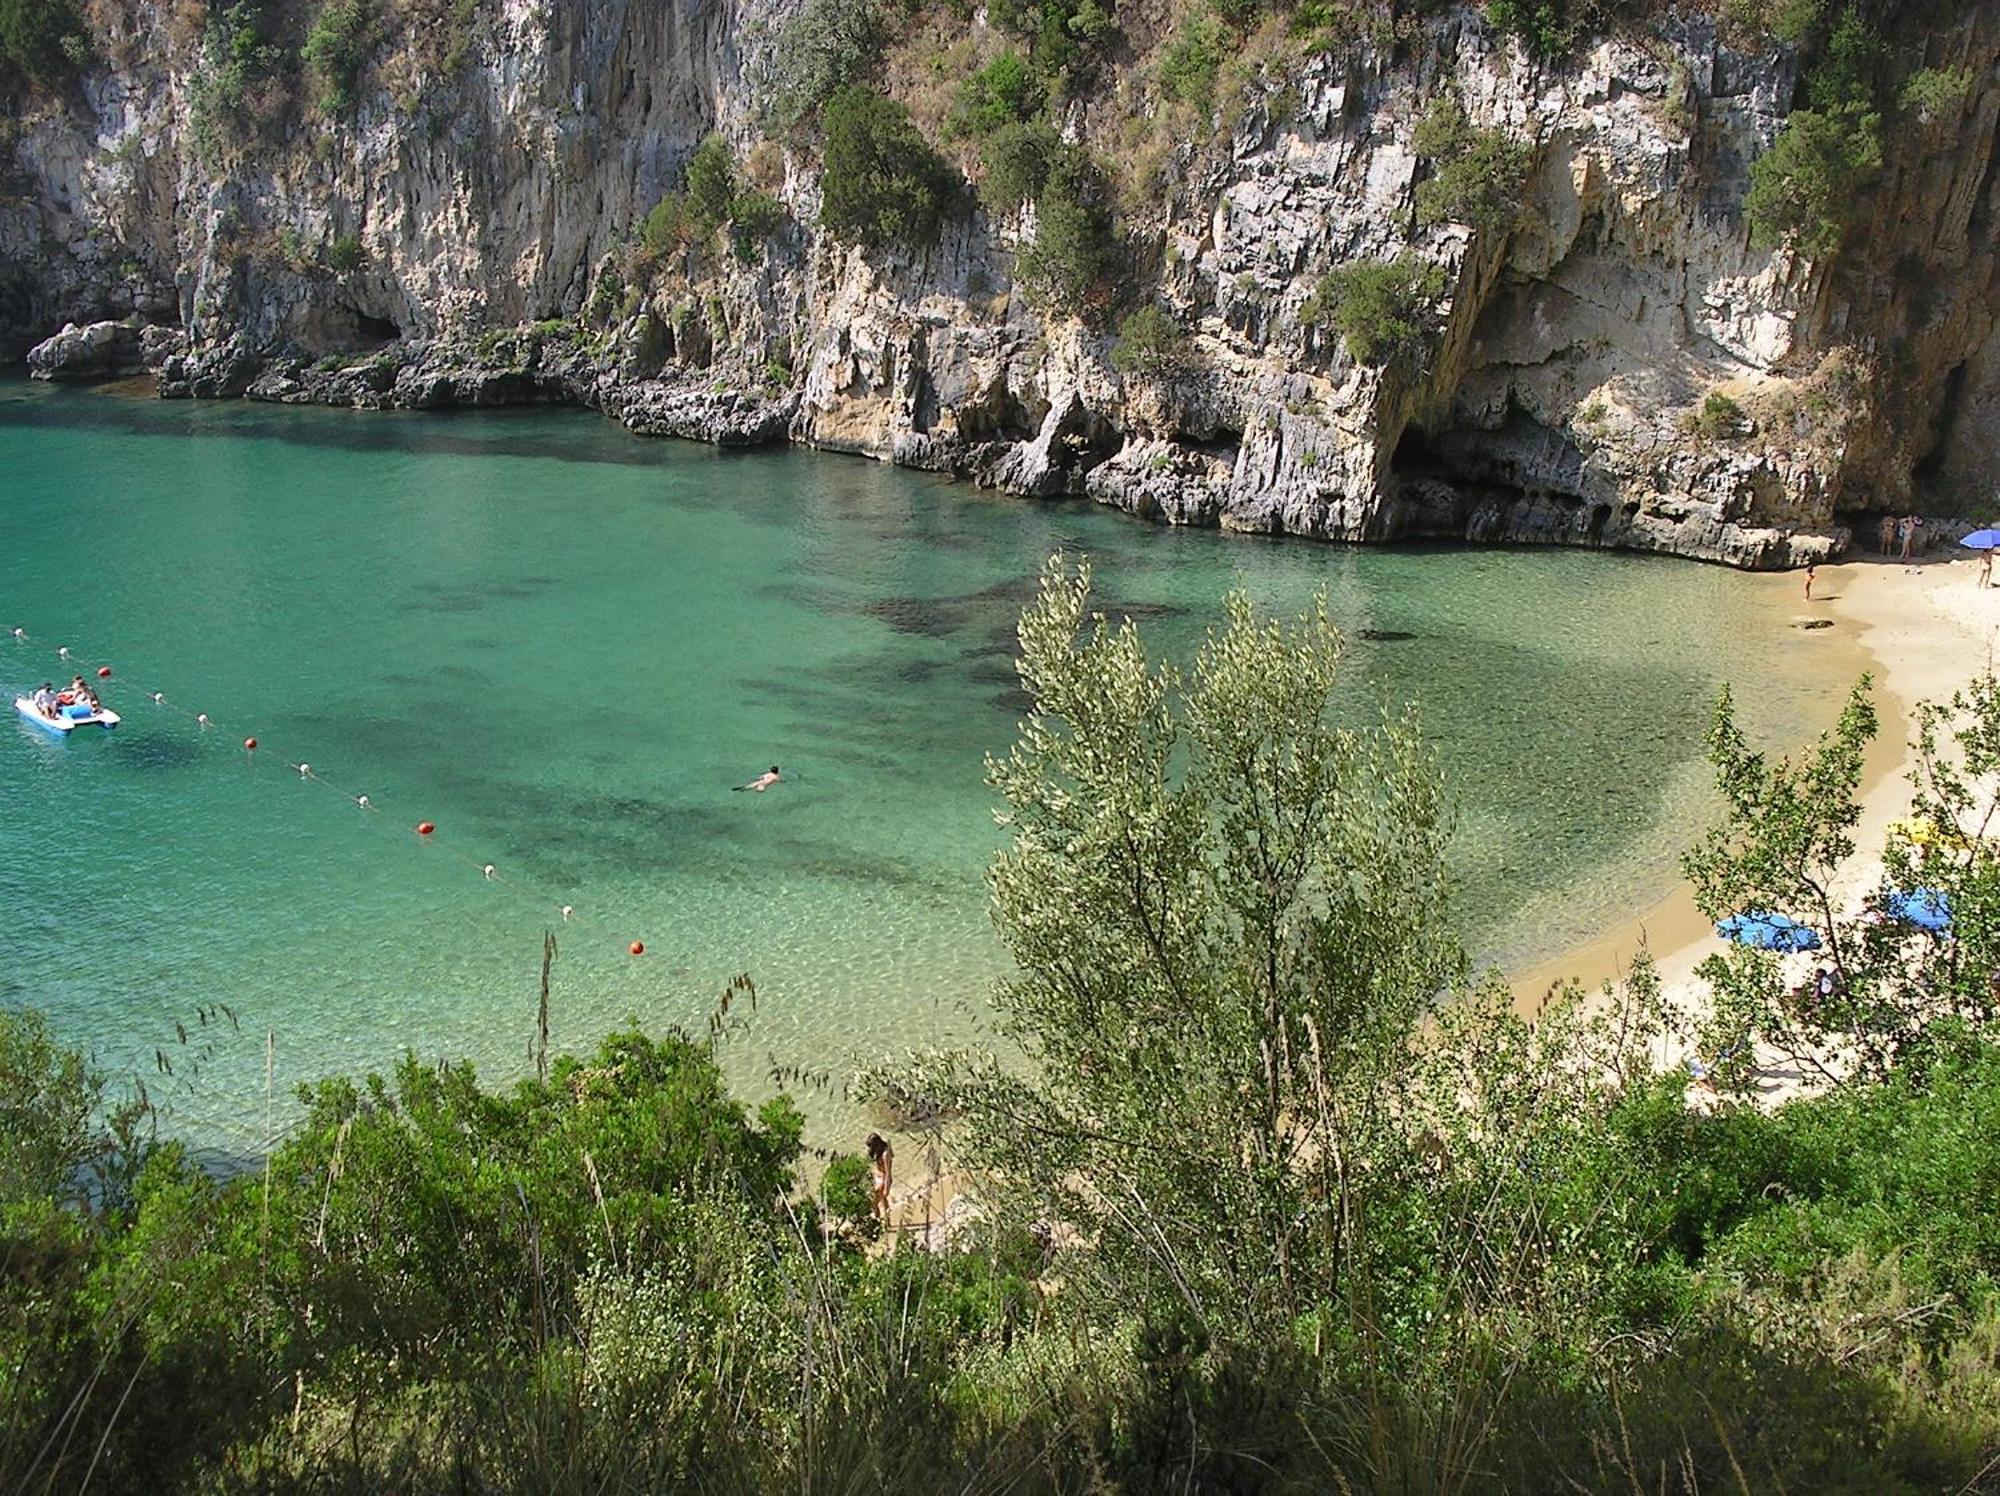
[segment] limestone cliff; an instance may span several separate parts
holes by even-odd
[[[1899,133],[1838,253],[1752,248],[1743,210],[1749,163],[1770,149],[1801,96],[1795,49],[1738,35],[1695,4],[1540,60],[1472,6],[1417,6],[1403,24],[1250,71],[1223,124],[1182,141],[1152,197],[1126,210],[1127,297],[1158,297],[1189,333],[1170,366],[1116,366],[1116,319],[1050,316],[1016,283],[1015,254],[1035,231],[1033,209],[994,217],[965,197],[921,250],[861,250],[819,230],[820,166],[809,141],[763,142],[762,63],[793,4],[763,0],[384,0],[384,34],[343,110],[316,110],[280,69],[217,106],[216,17],[195,0],[85,6],[96,54],[71,87],[32,94],[0,142],[0,357],[17,356],[67,323],[129,320],[118,334],[80,327],[37,351],[40,373],[159,369],[163,393],[426,406],[560,400],[590,404],[643,431],[735,442],[793,440],[947,472],[1026,495],[1089,494],[1149,518],[1354,540],[1423,536],[1621,546],[1772,567],[1837,552],[1859,516],[1914,507],[1957,509],[1982,496],[2000,456],[1999,6],[1936,7],[1914,50],[1967,85]],[[623,271],[635,230],[712,130],[752,162],[789,216],[746,253],[689,253],[637,285]],[[1504,218],[1476,225],[1417,214],[1419,121],[1446,94],[1519,148],[1526,181]],[[1316,314],[1315,291],[1335,266],[1372,261],[1434,265],[1442,274],[1429,340],[1411,356],[1362,363]],[[1080,94],[1062,115],[1064,133],[1114,154],[1161,17],[1132,14],[1125,81]],[[295,44],[311,7],[301,0],[273,11]]]

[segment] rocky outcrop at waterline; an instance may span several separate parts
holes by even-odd
[[[1023,496],[1085,495],[1161,522],[1362,542],[1430,537],[1640,548],[1768,568],[1837,553],[1859,514],[1963,504],[1989,482],[2000,448],[2000,272],[1996,255],[2000,18],[1989,6],[1931,6],[1910,63],[1965,83],[1898,120],[1866,199],[1835,250],[1753,247],[1744,209],[1750,171],[1808,99],[1796,47],[1731,28],[1694,3],[1545,59],[1474,7],[1422,7],[1340,43],[1269,53],[1201,123],[1155,139],[1157,191],[1124,204],[1117,304],[1059,314],[1018,273],[1041,228],[1035,206],[995,213],[961,192],[922,246],[858,248],[819,228],[824,172],[811,134],[771,132],[765,79],[792,0],[659,7],[622,0],[498,0],[390,9],[463,27],[450,54],[420,26],[381,40],[343,108],[326,109],[278,74],[219,115],[213,41],[177,7],[141,2],[121,9],[95,65],[11,126],[12,189],[0,202],[0,339],[40,343],[38,373],[88,373],[68,350],[92,324],[171,326],[144,358],[166,395],[425,408],[553,401],[596,407],[637,431],[733,444],[792,441],[957,475]],[[713,131],[775,214],[754,240],[721,235],[638,256],[633,236]],[[1129,54],[1061,111],[1063,134],[1113,160],[1136,125],[1175,16],[1119,11]],[[1425,289],[1417,343],[1363,359],[1327,315],[1331,273],[1352,265],[1401,266]],[[1418,210],[1449,159],[1419,149],[1426,116],[1455,97],[1470,139],[1504,140],[1520,166],[1504,212]],[[1124,311],[1151,303],[1180,334],[1159,357],[1120,358]],[[934,127],[908,54],[921,43],[922,10],[884,77]],[[980,17],[959,66],[993,55],[999,33]]]
[[[33,377],[54,381],[87,381],[128,377],[158,370],[169,356],[184,349],[185,339],[173,328],[128,321],[100,321],[81,326],[71,322],[29,351],[26,362]]]

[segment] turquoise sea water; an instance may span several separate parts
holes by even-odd
[[[550,1044],[582,1048],[623,1018],[700,1027],[729,975],[752,973],[761,1011],[730,1052],[738,1081],[756,1090],[776,1064],[842,1073],[910,1042],[962,1038],[1003,960],[985,917],[982,870],[997,842],[981,756],[1005,748],[1022,707],[1010,664],[1011,627],[1042,559],[1059,546],[1092,554],[1104,605],[1133,612],[1159,647],[1187,656],[1233,582],[1269,607],[1296,607],[1323,585],[1351,639],[1351,707],[1415,699],[1455,781],[1468,936],[1482,956],[1510,962],[1561,950],[1664,891],[1701,796],[1700,737],[1715,686],[1732,678],[1759,734],[1782,743],[1829,718],[1849,665],[1825,640],[1786,629],[1775,583],[1682,563],[1579,553],[1355,550],[1155,529],[1082,504],[1035,505],[847,458],[642,441],[587,413],[392,415],[186,403],[0,383],[0,625],[116,668],[106,698],[127,720],[114,735],[62,743],[17,720],[0,737],[0,1000],[48,1009],[64,1037],[147,1079],[177,1127],[211,1148],[244,1152],[262,1137],[268,1031],[281,1123],[297,1080],[385,1064],[401,1051],[471,1057],[495,1077],[521,1073],[534,1029],[542,931],[558,930]],[[62,669],[52,653],[0,636],[0,686],[26,688]],[[141,686],[228,726],[211,732],[149,703]],[[788,782],[765,796],[728,790],[775,761]],[[837,1102],[808,1100],[827,1130],[853,1121]],[[300,760],[381,815],[285,767]],[[221,1001],[240,1018],[203,1028],[196,1011]],[[558,902],[593,921],[563,926]]]

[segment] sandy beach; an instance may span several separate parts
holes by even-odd
[[[1908,813],[1911,712],[1916,703],[1947,699],[1993,662],[2000,633],[2000,589],[1978,587],[1979,558],[1966,551],[1961,558],[1937,557],[1918,564],[1864,560],[1819,569],[1812,602],[1797,601],[1796,619],[1826,618],[1832,625],[1819,633],[1831,646],[1856,648],[1858,670],[1871,674],[1881,726],[1866,770],[1855,857],[1834,887],[1840,905],[1850,908],[1882,879],[1881,851],[1889,823]],[[1568,978],[1592,987],[1621,976],[1642,946],[1654,953],[1667,996],[1689,1006],[1706,998],[1693,969],[1723,945],[1683,887],[1641,916],[1562,956],[1522,972],[1511,979],[1517,1003],[1525,1010],[1539,1005],[1553,985]]]

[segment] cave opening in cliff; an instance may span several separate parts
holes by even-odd
[[[1917,483],[1927,485],[1936,481],[1942,474],[1946,458],[1953,445],[1954,430],[1963,399],[1968,363],[1962,359],[1948,372],[1938,399],[1932,404],[1928,426],[1928,445],[1912,468],[1912,477]]]
[[[1596,545],[1603,543],[1607,530],[1630,523],[1637,506],[1591,488],[1584,469],[1584,454],[1567,434],[1516,408],[1495,428],[1447,425],[1435,430],[1413,422],[1404,429],[1392,454],[1389,470],[1407,533],[1461,537],[1477,541]]]
[[[1413,421],[1405,427],[1391,458],[1391,470],[1399,477],[1408,478],[1441,477],[1441,466],[1425,428]]]
[[[400,326],[392,320],[373,316],[356,311],[354,315],[354,337],[357,342],[376,344],[384,344],[400,341],[403,332]]]

